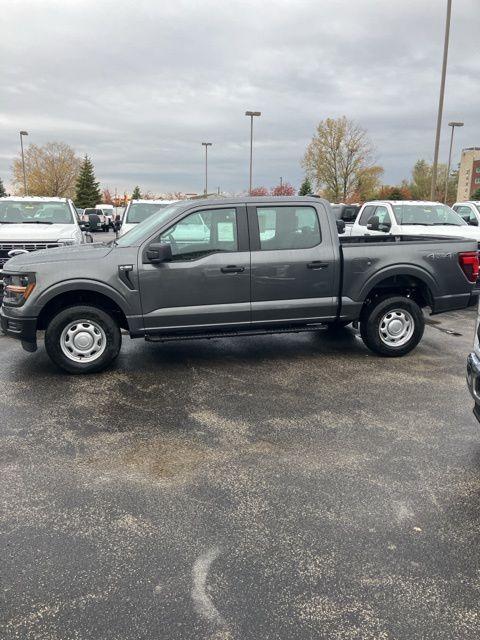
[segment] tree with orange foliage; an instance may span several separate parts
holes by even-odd
[[[271,189],[271,196],[292,196],[296,194],[296,190],[290,183],[286,182],[276,186]]]
[[[108,204],[113,205],[114,203],[113,199],[110,192],[108,188],[107,188],[103,190],[102,195],[102,203],[104,204]]]
[[[268,189],[262,186],[260,186],[252,189],[250,193],[251,196],[260,197],[269,195]]]

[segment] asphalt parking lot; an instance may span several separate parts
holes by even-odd
[[[55,369],[42,349],[30,356],[15,342],[1,335],[0,416],[2,599],[0,637],[42,640],[239,639],[477,639],[480,635],[480,432],[464,380],[465,358],[471,347],[475,309],[435,317],[418,349],[403,359],[382,359],[368,352],[352,328],[333,335],[321,333],[155,344],[124,338],[124,348],[114,368],[103,374],[82,377],[66,376]]]

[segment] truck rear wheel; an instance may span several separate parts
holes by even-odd
[[[415,348],[423,336],[425,323],[422,311],[415,301],[403,296],[380,298],[366,307],[361,315],[360,328],[361,336],[366,346],[374,352],[384,356],[393,357],[403,356]]]
[[[77,374],[98,372],[106,368],[118,355],[121,345],[121,333],[118,325],[111,315],[101,309],[92,306],[80,305],[66,308],[53,317],[47,327],[45,334],[45,345],[48,355],[55,364],[69,373]]]

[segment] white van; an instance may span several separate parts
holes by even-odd
[[[119,231],[119,235],[124,235],[137,224],[144,221],[160,209],[164,208],[177,201],[175,200],[131,200],[129,203],[123,216],[122,223]]]
[[[400,235],[424,235],[462,237],[473,239],[480,241],[480,227],[470,226],[451,208],[439,202],[415,201],[371,201],[364,204],[360,210],[352,229],[351,236]]]

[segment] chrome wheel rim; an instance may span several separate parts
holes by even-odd
[[[81,319],[69,323],[62,332],[60,340],[60,344],[62,352],[68,359],[78,363],[89,363],[98,359],[105,352],[107,341],[105,331],[98,323],[91,320]]]
[[[380,321],[379,328],[379,335],[382,342],[389,347],[400,347],[405,345],[412,337],[415,329],[415,325],[413,317],[409,312],[403,309],[393,309],[384,314]]]

